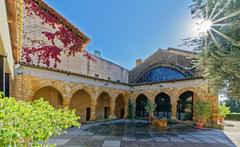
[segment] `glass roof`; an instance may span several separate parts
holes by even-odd
[[[158,67],[154,68],[148,71],[141,76],[136,82],[137,83],[141,83],[154,82],[158,82],[172,80],[184,79],[187,77],[184,74],[179,71],[172,68],[166,67]]]

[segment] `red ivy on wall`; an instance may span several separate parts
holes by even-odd
[[[36,55],[38,63],[41,63],[45,65],[50,66],[50,60],[52,59],[54,62],[54,67],[57,67],[57,64],[61,62],[60,57],[62,52],[68,56],[75,56],[76,53],[81,51],[81,50],[83,46],[83,39],[78,36],[71,31],[67,27],[60,23],[56,16],[52,15],[54,14],[49,14],[47,11],[42,8],[32,0],[24,0],[25,9],[27,10],[27,16],[30,16],[35,15],[41,18],[43,25],[47,24],[58,31],[53,33],[51,32],[45,31],[41,32],[51,43],[51,45],[46,45],[45,43],[39,44],[36,45],[41,47],[28,47],[24,46],[23,49],[22,57],[26,63],[30,63],[33,62],[31,58],[31,55]],[[95,59],[89,54],[85,52],[84,51],[84,56],[88,59],[95,61]],[[55,40],[59,40],[63,43],[63,48],[58,47],[55,43]],[[26,33],[25,36],[27,36],[28,37]],[[33,41],[32,44],[34,44]]]
[[[92,62],[97,62],[95,58],[90,54],[86,51],[84,51],[83,56],[87,58],[89,60],[94,61]]]

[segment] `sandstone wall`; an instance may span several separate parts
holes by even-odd
[[[84,108],[79,108],[78,114],[82,117],[82,120],[85,120],[86,114],[86,108],[90,106],[91,112],[91,120],[99,119],[104,118],[104,111],[105,107],[109,107],[107,111],[109,117],[119,116],[122,110],[117,108],[119,104],[125,106],[121,106],[121,108],[124,108],[124,117],[128,116],[127,115],[128,109],[128,101],[131,100],[135,104],[137,98],[140,94],[144,94],[148,99],[150,101],[154,102],[155,98],[159,93],[163,92],[170,96],[172,108],[171,107],[172,119],[176,119],[177,109],[177,102],[181,94],[185,92],[189,91],[193,92],[193,101],[200,99],[210,102],[212,106],[213,110],[213,120],[216,121],[218,100],[217,96],[210,94],[209,89],[207,82],[202,79],[196,79],[181,81],[162,83],[139,85],[132,86],[130,85],[108,81],[96,79],[74,75],[35,68],[22,66],[17,69],[15,74],[15,78],[12,82],[11,89],[11,95],[15,97],[19,100],[31,101],[38,90],[45,87],[51,87],[55,89],[59,94],[62,98],[62,106],[72,107],[71,102],[73,99],[77,104],[73,107],[82,107],[81,103],[86,103]],[[116,99],[120,96],[124,97],[121,103]],[[81,95],[79,91],[85,91]],[[86,92],[88,96],[86,96]],[[89,100],[82,100],[87,99]]]

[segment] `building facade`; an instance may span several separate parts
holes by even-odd
[[[13,49],[17,48],[15,47],[18,45],[12,42],[17,42],[17,37],[13,37],[16,35],[16,30],[15,33],[10,33],[15,27],[15,25],[13,25],[13,20],[11,19],[15,18],[15,15],[13,15],[13,8],[15,5],[15,3],[14,2],[6,1],[2,0],[4,1],[0,1],[0,19],[1,17],[0,26],[0,91],[4,92],[6,96],[9,96],[10,88],[10,79],[13,79],[14,77],[14,68]],[[10,3],[12,3],[11,7],[10,8]]]
[[[144,102],[148,101],[155,102],[157,105],[155,116],[159,118],[165,117],[170,119],[189,120],[194,120],[193,107],[193,102],[198,99],[202,99],[211,103],[213,109],[212,118],[214,121],[217,114],[217,108],[218,100],[217,96],[211,94],[206,80],[201,77],[201,73],[193,67],[192,62],[196,56],[195,53],[171,48],[164,50],[159,49],[149,57],[143,61],[137,60],[135,68],[130,71],[120,66],[102,58],[93,55],[84,50],[90,39],[81,32],[53,9],[40,0],[23,0],[19,8],[22,15],[19,20],[21,36],[19,40],[21,45],[17,50],[13,50],[13,55],[15,63],[10,89],[11,89],[10,95],[19,100],[32,101],[41,97],[48,101],[52,105],[57,108],[68,107],[72,109],[76,109],[76,114],[81,116],[81,121],[96,120],[110,118],[122,118],[127,117],[129,100],[133,103],[134,109],[133,114],[137,117],[146,117],[147,113],[144,108]]]

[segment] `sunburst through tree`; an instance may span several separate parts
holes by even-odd
[[[223,1],[219,0],[214,0],[217,2],[210,12],[209,6],[209,2],[207,1],[206,0],[205,9],[205,14],[204,16],[205,18],[198,20],[197,24],[199,33],[197,34],[200,35],[204,35],[205,39],[204,41],[207,42],[207,36],[210,36],[213,41],[214,41],[215,45],[219,48],[221,47],[221,45],[217,40],[214,34],[214,33],[225,39],[231,43],[235,46],[240,46],[240,41],[233,39],[232,37],[225,34],[216,28],[219,28],[228,27],[232,25],[240,25],[240,24],[236,22],[234,23],[232,19],[230,23],[229,20],[229,19],[234,17],[240,15],[240,9],[233,12],[227,13],[224,10],[228,8],[230,4],[235,2],[235,0],[227,0]],[[221,8],[223,2],[226,4],[222,7]],[[207,43],[204,44],[207,45]],[[210,1],[212,0],[208,0]]]
[[[196,64],[204,74],[205,78],[207,78],[210,84],[215,90],[215,92],[225,91],[230,97],[238,98],[240,99],[240,38],[240,0],[193,0],[193,5],[191,6],[193,17],[197,22],[197,34],[194,38],[190,38],[186,39],[184,43],[190,46],[194,46],[199,54]]]

